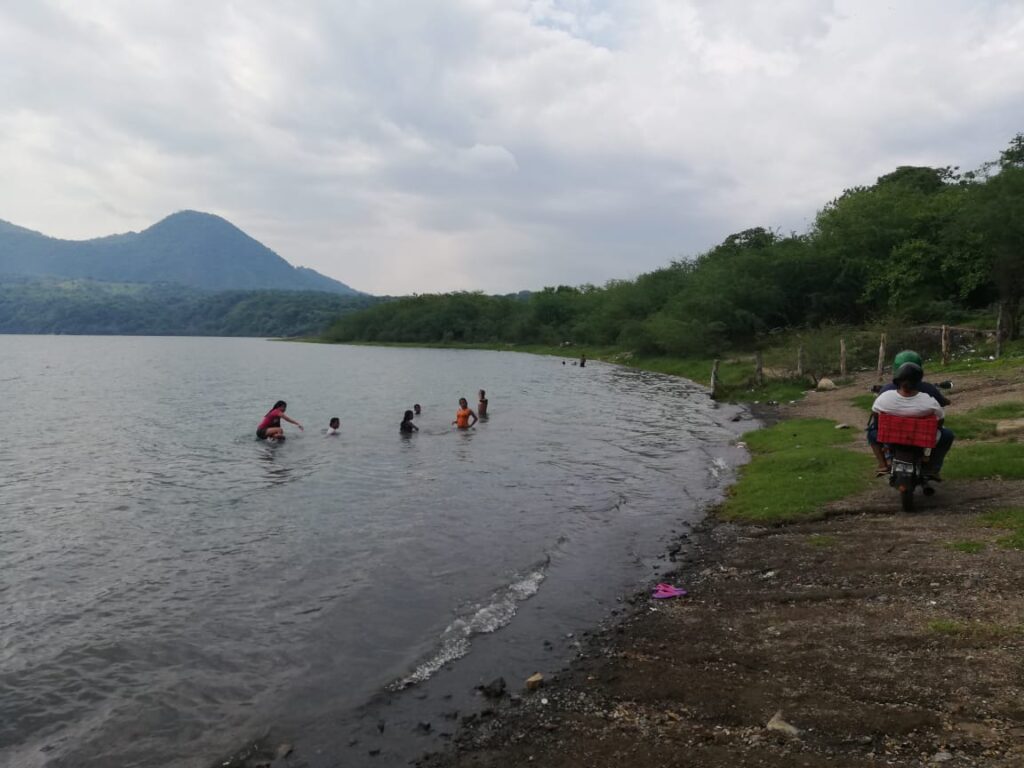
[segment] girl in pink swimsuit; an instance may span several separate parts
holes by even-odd
[[[305,431],[301,424],[297,421],[284,414],[288,404],[282,400],[278,400],[273,407],[264,417],[257,428],[256,435],[259,440],[272,439],[284,439],[284,432],[280,423],[282,419],[297,426],[301,430]]]

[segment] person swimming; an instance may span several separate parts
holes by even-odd
[[[332,417],[329,422],[329,426],[326,433],[329,436],[335,436],[340,434],[340,421],[339,417]]]
[[[459,408],[456,414],[456,417],[452,424],[457,426],[458,429],[467,429],[473,426],[479,419],[472,409],[469,409],[467,398],[459,398]]]
[[[478,406],[477,413],[479,418],[482,419],[487,418],[488,400],[486,396],[485,390],[481,389],[478,395]]]
[[[257,428],[256,435],[259,440],[274,439],[284,439],[284,431],[280,424],[282,419],[296,426],[303,431],[305,430],[299,422],[285,415],[287,404],[284,400],[280,400],[275,403],[273,407],[264,417]]]
[[[404,434],[410,434],[418,431],[418,427],[413,422],[414,414],[412,410],[405,410],[403,420],[400,425],[400,432]]]
[[[417,403],[413,406],[414,415],[417,416],[421,415],[421,405]]]

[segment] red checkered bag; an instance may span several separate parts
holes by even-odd
[[[934,414],[923,417],[911,417],[901,416],[885,413],[879,413],[877,439],[881,444],[912,446],[924,448],[934,448],[937,442],[938,420]]]

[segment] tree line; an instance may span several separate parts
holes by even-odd
[[[954,167],[900,167],[870,185],[854,187],[822,207],[806,234],[784,234],[759,226],[728,236],[722,243],[692,259],[682,259],[632,280],[614,280],[603,286],[556,286],[531,294],[490,297],[476,291],[414,296],[383,302],[337,319],[324,336],[333,341],[444,343],[584,344],[619,347],[647,355],[706,355],[756,345],[775,330],[884,320],[901,322],[956,321],[979,310],[1000,309],[1007,339],[1020,336],[1021,299],[1024,294],[1024,134],[1018,134],[998,159],[966,173]]]
[[[363,308],[374,302],[372,298],[314,291],[243,290],[208,292],[173,284],[147,284],[109,283],[86,280],[8,278],[0,281],[0,333],[249,336],[280,337],[317,335],[341,314]]]

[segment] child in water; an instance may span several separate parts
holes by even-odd
[[[486,396],[485,390],[481,389],[478,396],[478,407],[477,412],[480,419],[483,419],[487,416],[488,400]]]
[[[403,420],[400,425],[400,432],[404,434],[410,434],[418,431],[418,427],[413,423],[414,413],[410,410],[405,410]]]
[[[329,436],[335,436],[340,434],[340,421],[339,417],[332,417],[329,422],[329,427],[326,433]]]
[[[417,403],[418,404],[414,404],[413,408],[414,412],[414,415],[417,416],[421,415],[421,405]]]
[[[473,426],[478,420],[477,416],[469,406],[466,398],[460,398],[459,403],[459,409],[456,414],[456,419],[451,423],[459,429],[467,429]],[[472,422],[469,421],[472,417]]]
[[[305,431],[300,423],[285,415],[287,404],[284,400],[280,400],[275,403],[273,407],[264,417],[257,428],[256,435],[259,440],[272,439],[276,440],[284,438],[284,432],[280,423],[282,419],[298,427],[299,429]]]

